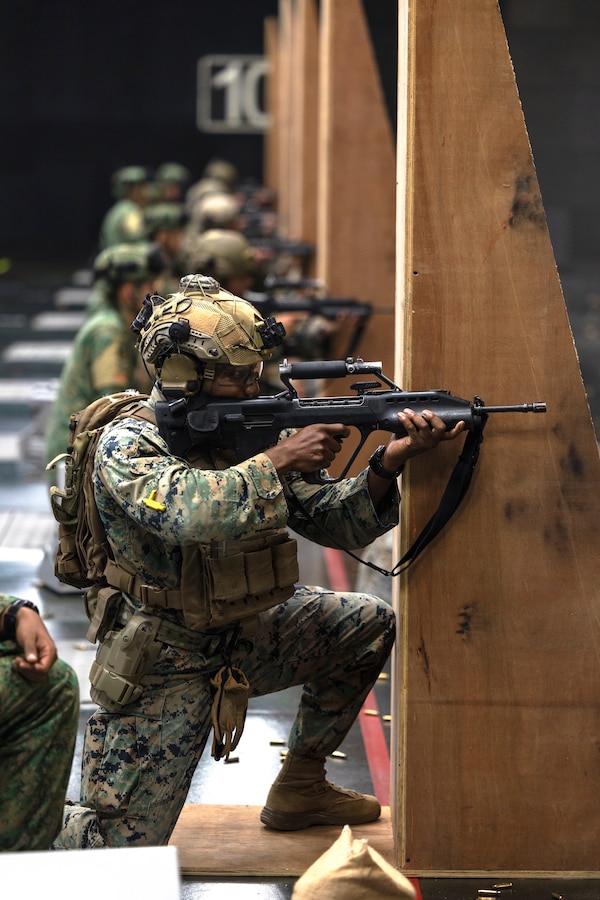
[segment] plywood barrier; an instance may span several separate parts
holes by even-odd
[[[394,351],[395,223],[395,138],[386,106],[376,58],[362,3],[358,0],[325,0],[321,4],[320,35],[319,130],[317,222],[317,274],[333,296],[353,298],[373,304],[374,314],[355,354],[370,360],[381,360],[386,374],[392,376]],[[350,473],[355,474],[365,465],[370,451],[388,437],[380,434],[370,438]],[[331,358],[343,356],[347,335],[342,328],[338,341],[332,344]],[[335,381],[326,388],[329,394],[346,393]],[[338,463],[344,464],[350,452],[350,442],[346,442]],[[393,10],[392,26],[397,25]]]
[[[276,17],[266,17],[264,24],[264,38],[265,54],[268,60],[269,74],[265,84],[265,108],[268,112],[269,120],[269,126],[265,134],[263,149],[263,182],[269,188],[276,191],[279,183],[279,139],[280,131],[278,113],[277,88],[279,81],[278,36],[278,21]]]
[[[290,146],[290,176],[289,237],[315,245],[317,238],[317,139],[318,113],[319,63],[318,20],[316,0],[296,0],[292,17],[292,74],[290,86],[290,103],[292,111],[292,138]],[[314,259],[310,262],[314,268]]]
[[[396,733],[394,817],[399,867],[420,873],[480,871],[597,871],[597,798],[600,779],[600,701],[598,608],[600,513],[600,460],[547,227],[533,160],[500,14],[495,0],[400,0],[400,30],[408,75],[401,98],[410,108],[402,141],[408,173],[399,236],[405,253],[403,373],[410,388],[445,388],[467,399],[479,394],[489,405],[547,401],[547,414],[490,416],[470,496],[446,531],[403,578],[398,668],[401,685],[395,700]],[[410,465],[404,484],[403,544],[407,544],[435,509],[458,450],[453,443]]]

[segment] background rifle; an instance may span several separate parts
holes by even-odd
[[[321,289],[320,282],[309,279],[282,279],[269,275],[265,280],[266,291],[248,293],[247,298],[263,316],[300,312],[310,315],[318,315],[332,321],[342,317],[351,319],[352,331],[344,355],[349,357],[354,355],[373,311],[372,304],[352,298],[340,298],[328,296],[321,296],[315,293]],[[293,332],[289,340],[293,342]]]

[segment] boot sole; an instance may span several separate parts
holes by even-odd
[[[315,812],[299,814],[285,813],[265,806],[260,813],[260,820],[262,824],[271,829],[281,831],[295,831],[314,826],[339,826],[364,824],[374,821],[380,817],[380,811],[376,814],[365,814],[361,816],[338,816],[321,812]]]

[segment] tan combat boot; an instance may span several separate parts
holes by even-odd
[[[298,756],[288,752],[285,762],[269,793],[266,803],[259,818],[263,824],[275,830],[290,831],[302,829],[316,825],[349,825],[362,824],[375,820],[380,816],[381,808],[376,797],[341,788],[325,779],[325,758],[310,758]]]

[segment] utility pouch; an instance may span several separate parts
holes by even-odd
[[[273,563],[275,586],[279,588],[283,588],[290,585],[295,586],[299,579],[299,573],[297,543],[296,539],[290,539],[286,541],[276,544],[272,546]]]
[[[151,668],[163,646],[156,638],[161,620],[157,617],[136,612],[121,630],[107,632],[90,670],[91,699],[110,712],[118,712],[141,696],[144,687],[140,683],[142,678]]]
[[[209,627],[225,627],[235,621],[243,621],[286,600],[293,594],[299,575],[297,557],[297,542],[283,533],[273,537],[266,547],[264,539],[255,539],[237,543],[236,547],[243,546],[243,552],[237,552],[230,555],[205,555],[203,559],[206,574],[204,580],[207,602],[210,613]]]

